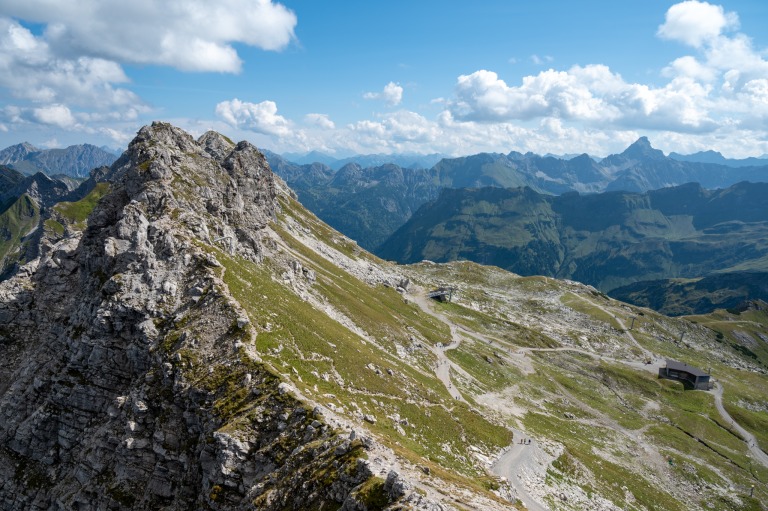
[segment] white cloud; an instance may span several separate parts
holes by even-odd
[[[354,133],[360,136],[360,140],[365,144],[380,144],[385,139],[387,144],[392,144],[396,146],[401,144],[420,145],[428,145],[434,143],[441,132],[435,123],[414,112],[402,110],[385,115],[380,121],[364,120],[351,124],[347,127]]]
[[[516,85],[507,83],[491,70],[480,70],[457,78],[454,97],[445,102],[449,118],[455,123],[481,123],[487,126],[510,123],[529,123],[535,120],[579,127],[668,131],[697,134],[718,132],[722,126],[766,126],[768,117],[764,83],[768,74],[768,63],[764,58],[765,53],[755,49],[748,37],[740,33],[729,33],[738,28],[738,15],[725,11],[721,6],[695,1],[687,1],[672,6],[658,32],[659,37],[683,42],[695,48],[698,54],[683,56],[672,61],[661,73],[669,80],[661,85],[628,82],[605,65],[574,66],[566,70],[551,69],[525,77]],[[531,61],[542,66],[552,59],[532,54]]]
[[[335,125],[333,121],[325,114],[314,113],[310,113],[304,116],[304,120],[306,124],[315,126],[324,129],[334,129]]]
[[[76,123],[76,120],[67,106],[55,104],[55,105],[32,109],[31,113],[33,118],[40,123],[54,126],[65,129],[73,127]]]
[[[520,87],[511,87],[494,72],[486,70],[477,71],[469,75],[462,75],[457,79],[456,98],[449,107],[456,119],[486,122],[532,119],[538,117],[551,116],[573,119],[603,121],[612,121],[621,114],[616,107],[601,99],[604,95],[616,91],[622,82],[620,77],[611,73],[606,66],[588,66],[583,68],[576,66],[567,72],[550,70],[544,71],[535,76],[525,76]],[[590,85],[600,90],[592,91]]]
[[[665,23],[660,26],[657,33],[661,38],[679,41],[694,47],[699,47],[721,35],[725,30],[738,28],[739,23],[737,14],[732,12],[726,13],[722,6],[707,3],[694,0],[688,0],[669,7],[665,17]]]
[[[5,0],[0,6],[0,14],[47,25],[45,37],[61,56],[68,58],[85,56],[125,63],[165,65],[188,71],[240,72],[242,63],[233,44],[240,43],[268,50],[279,50],[286,47],[293,39],[297,19],[294,13],[281,4],[266,0],[219,0],[215,3],[204,0],[136,0],[129,2],[121,0],[85,0],[77,2],[62,2],[54,0]]]
[[[236,98],[230,101],[224,101],[217,104],[215,109],[217,116],[234,127],[248,130],[268,135],[281,136],[286,136],[291,134],[290,122],[285,118],[277,114],[277,104],[272,101],[263,101],[259,103],[243,102]]]
[[[55,137],[53,138],[38,144],[40,146],[49,149],[58,148],[63,147]]]
[[[98,130],[101,134],[106,136],[114,142],[115,142],[118,147],[126,147],[135,135],[132,131],[123,131],[112,128],[107,127],[103,127]]]
[[[403,88],[399,85],[393,82],[389,82],[381,92],[368,92],[363,95],[364,99],[376,99],[385,101],[390,106],[396,106],[402,102]]]
[[[100,108],[124,107],[128,105],[140,106],[142,101],[130,91],[114,86],[128,81],[121,67],[115,63],[106,60],[88,57],[68,59],[54,57],[48,44],[14,21],[0,17],[0,86],[10,91],[14,97],[38,103],[62,103]]]
[[[681,76],[690,78],[702,82],[709,83],[716,80],[718,74],[716,70],[699,62],[697,59],[691,56],[685,56],[676,59],[668,66],[661,71],[663,75],[669,77]]]
[[[553,57],[544,55],[546,56],[541,57],[535,54],[533,54],[530,58],[531,62],[532,62],[536,65],[540,66],[553,61]]]

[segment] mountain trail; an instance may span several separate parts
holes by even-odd
[[[717,410],[726,422],[726,424],[730,424],[742,437],[747,445],[752,457],[764,466],[768,468],[768,455],[760,447],[754,435],[749,432],[736,422],[725,409],[723,405],[723,385],[716,381],[713,393]]]
[[[493,465],[491,469],[493,473],[505,479],[516,492],[516,496],[525,506],[529,511],[546,511],[550,509],[538,501],[530,494],[527,487],[536,477],[542,468],[546,468],[553,459],[544,451],[535,439],[528,439],[522,432],[514,430],[515,437],[530,441],[530,443],[514,443],[510,445]]]
[[[653,355],[639,343],[632,334],[630,329],[628,329],[622,319],[608,310],[604,307],[576,293],[572,294],[574,296],[590,305],[595,307],[613,319],[620,327],[620,329],[633,344],[643,353],[645,358],[649,358]]]
[[[451,334],[451,343],[447,345],[431,347],[431,349],[437,358],[435,373],[438,378],[445,386],[451,396],[455,399],[466,403],[466,401],[458,390],[453,384],[451,380],[451,369],[464,375],[470,378],[472,377],[460,367],[449,360],[445,353],[446,351],[457,348],[463,340],[458,332],[457,326],[443,314],[434,311],[429,303],[430,299],[420,293],[415,293],[411,295],[413,300],[421,310],[449,326]]]

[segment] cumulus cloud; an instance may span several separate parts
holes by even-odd
[[[126,89],[115,86],[129,81],[121,67],[113,62],[97,58],[85,57],[74,59],[58,58],[54,56],[49,44],[15,21],[0,17],[0,86],[10,91],[14,97],[39,103],[61,103],[100,108],[133,105],[141,105],[141,100],[134,94]]]
[[[389,82],[381,92],[367,92],[362,96],[366,99],[373,99],[385,101],[390,106],[396,106],[402,102],[403,88],[399,85],[393,82]]]
[[[554,118],[595,126],[632,127],[658,130],[667,129],[688,132],[714,131],[722,119],[742,109],[732,104],[735,98],[747,105],[753,115],[768,115],[768,106],[764,101],[761,78],[746,79],[747,68],[725,72],[692,57],[675,59],[663,72],[672,79],[661,87],[628,82],[604,65],[575,66],[565,71],[548,70],[532,76],[525,76],[519,86],[510,86],[493,71],[483,70],[458,77],[453,100],[448,102],[448,110],[456,120],[489,123],[499,122],[526,121],[539,118]],[[722,79],[721,87],[717,87],[717,79]]]
[[[533,54],[530,58],[531,62],[538,66],[546,64],[551,62],[554,60],[552,56],[544,55],[546,56],[539,56],[535,54]]]
[[[722,6],[714,5],[696,0],[688,0],[669,7],[665,17],[665,23],[660,26],[657,32],[660,38],[675,40],[694,47],[699,47],[721,35],[725,30],[738,28],[739,22],[737,13],[725,12]]]
[[[214,2],[203,0],[143,0],[128,2],[121,0],[87,0],[80,2],[59,2],[55,0],[7,0],[0,4],[0,14],[46,25],[45,38],[63,57],[85,56],[125,63],[164,65],[187,71],[239,72],[242,63],[233,44],[240,43],[268,50],[284,49],[295,37],[296,15],[282,4],[266,0],[221,0]]]
[[[109,127],[102,127],[98,129],[99,133],[106,136],[114,142],[119,147],[126,147],[135,134],[131,131],[123,131]]]
[[[70,128],[76,124],[76,121],[69,108],[63,105],[52,105],[44,107],[31,109],[32,115],[35,120],[41,123],[50,125],[65,129]]]
[[[591,119],[604,121],[613,119],[619,114],[610,104],[606,104],[599,95],[593,94],[588,85],[593,83],[603,89],[612,89],[619,78],[611,73],[605,66],[588,66],[584,68],[574,67],[570,72],[550,70],[544,71],[537,75],[524,77],[521,86],[511,87],[494,72],[483,70],[458,77],[456,89],[456,100],[451,106],[452,113],[459,119],[480,121],[509,120],[515,119],[524,120],[546,116],[554,116],[566,118]]]
[[[37,145],[49,149],[51,149],[63,147],[55,137],[53,138],[45,141]]]
[[[285,118],[277,114],[277,104],[272,101],[263,101],[259,103],[243,102],[236,98],[234,100],[217,103],[215,111],[217,116],[232,126],[268,135],[279,136],[286,136],[291,134],[290,122]]]
[[[327,114],[314,113],[310,113],[304,116],[304,120],[306,124],[318,127],[324,129],[334,129],[336,124],[332,121]]]
[[[726,12],[721,6],[690,0],[671,6],[657,34],[660,38],[682,42],[694,49],[695,54],[682,56],[672,61],[661,73],[668,81],[659,85],[629,82],[605,65],[595,64],[560,70],[550,69],[524,78],[517,84],[509,84],[491,70],[481,70],[458,77],[453,97],[445,101],[445,112],[439,117],[441,125],[492,126],[539,121],[544,125],[572,126],[581,129],[649,130],[701,136],[727,132],[732,129],[765,129],[768,118],[768,63],[764,57],[767,52],[754,48],[751,38],[737,31],[739,26],[737,13]],[[534,55],[530,58],[534,63],[545,64],[545,58]]]
[[[361,136],[363,140],[370,142],[380,139],[386,139],[391,142],[397,144],[406,142],[410,143],[427,145],[433,143],[440,134],[440,130],[434,123],[417,113],[403,110],[385,115],[380,121],[363,120],[349,125],[349,129]]]

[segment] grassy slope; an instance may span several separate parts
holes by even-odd
[[[95,185],[94,189],[79,201],[73,202],[60,202],[53,207],[54,211],[68,224],[77,229],[81,229],[85,228],[87,218],[101,198],[109,192],[109,183],[103,182]]]
[[[489,454],[510,443],[512,436],[507,428],[484,417],[463,403],[456,403],[431,371],[436,359],[428,347],[445,341],[449,334],[447,327],[408,303],[392,288],[365,284],[329,262],[293,238],[283,220],[273,227],[284,241],[291,255],[316,272],[316,281],[308,292],[356,323],[366,334],[366,340],[316,308],[309,306],[280,276],[284,269],[274,259],[260,265],[219,252],[216,256],[226,268],[225,281],[234,297],[245,307],[258,333],[255,346],[265,362],[271,365],[304,394],[321,403],[332,406],[351,416],[370,415],[377,423],[367,425],[387,445],[411,461],[429,467],[436,474],[477,491],[486,492],[487,480],[485,469],[474,459],[470,446]],[[320,239],[339,239],[330,245],[341,252],[362,258],[370,257],[328,229],[291,200],[284,199],[284,211]]]
[[[735,405],[744,401],[763,404],[768,391],[768,377],[733,367],[755,361],[716,337],[716,333],[683,320],[673,320],[646,310],[630,308],[586,290],[566,289],[555,281],[539,278],[518,278],[468,263],[452,264],[450,273],[437,265],[419,265],[419,273],[467,280],[458,302],[442,307],[458,323],[490,337],[493,342],[464,342],[448,356],[470,372],[476,382],[466,383],[465,392],[479,394],[514,389],[513,405],[528,410],[521,421],[530,434],[557,441],[565,446],[565,453],[548,472],[553,481],[571,480],[608,498],[624,509],[659,509],[658,502],[664,502],[664,509],[686,509],[688,498],[674,489],[678,487],[700,487],[699,504],[712,503],[714,509],[758,509],[757,500],[744,497],[750,484],[763,488],[768,480],[768,470],[753,464],[742,441],[723,423],[708,392],[685,392],[679,383],[657,379],[656,375],[609,359],[602,360],[572,352],[533,352],[528,356],[537,372],[526,375],[505,360],[504,354],[531,345],[523,330],[508,328],[519,314],[511,314],[507,294],[527,296],[526,301],[515,305],[524,309],[523,317],[538,315],[552,319],[559,314],[535,298],[554,293],[567,308],[587,317],[594,327],[587,332],[595,339],[600,337],[593,328],[603,325],[614,332],[605,341],[620,335],[614,315],[628,326],[635,315],[634,335],[643,347],[660,356],[680,359],[701,367],[709,367],[726,388],[726,408],[767,447],[768,411],[756,412]],[[753,330],[768,333],[768,318],[749,318]],[[584,335],[584,330],[574,321],[572,340]],[[638,457],[647,444],[653,445],[654,456]],[[723,494],[735,484],[739,501]],[[611,351],[597,349],[598,355],[612,355]],[[629,350],[637,361],[641,354]],[[679,340],[680,331],[685,332],[683,341]],[[663,484],[654,483],[660,477]]]
[[[39,208],[30,197],[24,194],[8,206],[0,215],[0,272],[15,262],[19,255],[25,238],[38,224],[40,216]]]
[[[432,474],[480,493],[496,485],[473,454],[474,448],[489,457],[513,441],[509,427],[518,427],[540,439],[556,442],[565,449],[547,473],[548,485],[566,484],[606,497],[624,510],[661,509],[686,509],[690,500],[701,506],[710,502],[714,510],[759,509],[756,499],[767,499],[768,471],[752,465],[742,442],[721,422],[709,393],[685,391],[675,382],[657,380],[655,374],[614,361],[572,352],[530,352],[525,358],[532,371],[513,360],[520,349],[573,346],[602,355],[638,360],[643,353],[628,343],[616,317],[628,325],[635,315],[634,336],[646,351],[711,369],[727,388],[726,401],[731,410],[741,394],[757,401],[767,393],[765,376],[734,369],[738,364],[748,367],[754,360],[720,340],[712,330],[681,319],[675,320],[621,304],[584,287],[540,277],[520,277],[497,269],[468,263],[414,266],[399,269],[425,288],[445,282],[460,285],[457,302],[436,307],[461,328],[463,343],[445,354],[467,374],[454,376],[453,382],[469,403],[454,401],[433,372],[436,359],[430,347],[450,340],[449,328],[387,286],[369,286],[304,243],[307,237],[323,241],[327,248],[358,262],[387,266],[317,220],[294,201],[282,197],[283,213],[272,228],[279,241],[274,254],[259,265],[210,247],[224,267],[223,277],[230,291],[247,312],[256,333],[256,348],[265,364],[311,399],[360,422],[365,415],[376,419],[365,425],[386,445],[411,462],[431,469]],[[766,412],[751,412],[757,416],[739,415],[745,426],[757,433]],[[313,283],[291,272],[291,260],[316,273]],[[746,498],[743,489],[752,481],[760,484],[755,500]],[[506,396],[489,408],[487,395]],[[508,402],[524,412],[503,411]],[[750,374],[750,385],[737,383]],[[733,485],[736,498],[726,495]],[[333,319],[324,309],[342,319]]]

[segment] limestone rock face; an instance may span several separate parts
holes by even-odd
[[[248,354],[252,331],[246,317],[221,280],[223,269],[210,245],[225,253],[259,261],[264,253],[263,229],[275,215],[277,183],[260,152],[246,142],[234,145],[216,134],[207,134],[199,141],[169,124],[156,123],[142,129],[121,158],[109,169],[110,190],[89,217],[86,230],[62,239],[0,286],[0,509],[240,509],[329,508],[364,509],[349,495],[372,474],[360,456],[361,442],[340,438],[311,410],[287,392],[279,392],[279,379]]]

